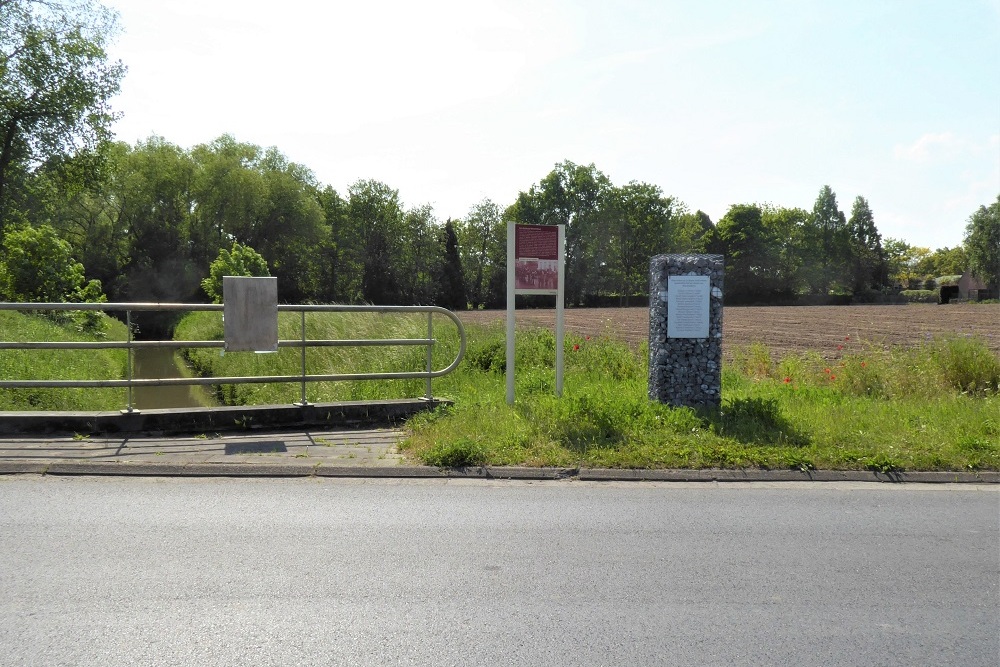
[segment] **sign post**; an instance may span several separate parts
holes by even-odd
[[[507,325],[506,348],[506,399],[508,405],[513,405],[515,396],[515,294],[556,295],[556,312],[555,335],[556,339],[555,380],[556,395],[561,397],[563,388],[564,350],[565,225],[519,225],[509,222],[507,232]]]

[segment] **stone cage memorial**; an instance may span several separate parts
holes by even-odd
[[[650,266],[649,398],[673,406],[719,406],[721,401],[722,335],[724,261],[723,255],[692,255],[666,254],[653,257]]]

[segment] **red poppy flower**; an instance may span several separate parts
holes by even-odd
[[[792,382],[792,379],[789,377],[785,377],[783,382],[787,384]]]
[[[824,372],[828,374],[831,373],[831,369],[830,368],[826,368],[825,367]]]
[[[574,351],[578,351],[580,348],[579,344],[575,344],[573,348]]]
[[[849,341],[850,340],[850,336],[848,334],[844,339],[845,341]]]
[[[838,345],[837,348],[838,351],[840,351],[844,349],[844,346],[842,345]]]
[[[831,381],[836,380],[836,376],[835,375],[831,375],[830,378]]]

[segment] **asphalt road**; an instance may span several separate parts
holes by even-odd
[[[686,484],[323,479],[283,480],[22,477],[0,477],[0,665],[15,665],[924,665],[996,666],[1000,660],[1000,489],[995,486],[852,484]]]

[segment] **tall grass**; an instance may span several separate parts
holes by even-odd
[[[398,345],[394,346],[332,347],[307,348],[305,363],[306,373],[310,375],[424,371],[427,364],[426,346]],[[328,340],[424,339],[428,335],[427,314],[327,313],[307,313],[305,328],[307,340]],[[184,357],[198,373],[208,376],[300,375],[302,370],[301,348],[281,347],[277,353],[259,354],[248,352],[224,353],[217,349],[186,349]],[[425,381],[421,379],[385,381],[309,382],[305,392],[309,401],[371,400],[423,396],[426,392]],[[297,402],[301,397],[300,383],[288,383],[223,385],[216,388],[219,400],[227,404],[279,404]],[[175,340],[223,340],[221,313],[197,312],[185,316],[175,329]],[[433,315],[434,338],[438,340],[432,350],[432,365],[435,370],[443,369],[455,358],[459,345],[455,325],[445,316]],[[302,334],[300,313],[279,313],[279,339],[298,340]]]
[[[83,380],[120,379],[126,377],[127,354],[125,350],[0,350],[0,378],[8,380],[79,379]],[[15,411],[48,410],[73,410],[96,411],[120,409],[127,403],[125,389],[32,388],[28,389],[0,389],[0,409]],[[126,327],[119,321],[102,314],[95,316],[103,320],[100,335],[83,331],[70,320],[59,323],[41,315],[20,313],[15,311],[0,311],[0,339],[7,341],[66,341],[127,340]]]
[[[807,469],[937,470],[1000,469],[1000,360],[974,338],[937,339],[917,348],[884,348],[846,339],[832,362],[816,353],[775,358],[759,343],[733,352],[723,371],[723,404],[720,409],[672,408],[647,399],[647,346],[636,350],[608,337],[569,337],[565,343],[565,387],[563,398],[554,396],[555,338],[549,330],[519,330],[516,343],[516,403],[505,405],[505,333],[501,322],[487,327],[468,327],[468,355],[457,371],[433,382],[435,395],[451,397],[455,405],[412,418],[404,448],[412,457],[432,465],[484,465],[595,466],[657,468],[748,467]],[[425,365],[424,347],[322,348],[307,353],[307,373],[421,370]],[[427,334],[425,316],[308,315],[307,336],[328,339],[421,337]],[[285,349],[271,356],[192,349],[188,358],[203,372],[219,375],[269,374],[290,375],[300,372],[300,350]],[[394,398],[424,395],[423,380],[312,384],[307,391],[310,401]],[[222,400],[234,403],[288,403],[299,399],[298,384],[286,385],[245,385],[220,389]],[[178,338],[222,338],[218,314],[189,314],[178,328]],[[443,318],[435,324],[435,368],[441,368],[452,359],[458,346],[453,326]],[[279,321],[281,338],[298,338],[298,315]]]

